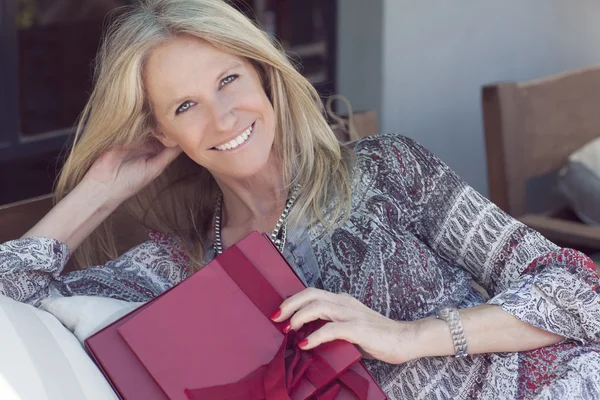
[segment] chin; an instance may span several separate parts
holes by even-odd
[[[266,172],[274,172],[268,170],[275,168],[267,151],[262,154],[258,154],[255,152],[249,152],[245,154],[241,153],[233,157],[230,155],[223,159],[212,159],[209,166],[206,162],[202,166],[209,170],[214,176],[223,179],[232,179],[239,180],[248,179]]]
[[[242,165],[232,165],[229,171],[228,175],[236,179],[249,179],[273,168],[273,166],[268,163],[267,160],[256,160],[256,162],[249,162]]]

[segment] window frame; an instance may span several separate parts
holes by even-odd
[[[17,0],[0,0],[0,162],[4,162],[35,155],[40,153],[58,150],[62,148],[73,131],[72,127],[54,131],[50,131],[39,134],[25,136],[21,134],[19,120],[19,89],[18,78],[19,74],[18,67],[18,45],[16,17],[17,13]]]

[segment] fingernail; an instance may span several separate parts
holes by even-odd
[[[275,320],[276,319],[280,316],[282,312],[281,309],[278,308],[273,314],[270,318],[271,320]]]
[[[291,329],[291,324],[289,321],[283,328],[283,330],[282,328],[283,333],[288,333]]]
[[[301,349],[302,348],[308,345],[308,339],[305,339],[298,343],[298,345]]]

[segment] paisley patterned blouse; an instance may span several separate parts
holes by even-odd
[[[414,320],[429,316],[446,306],[469,307],[487,303],[501,306],[505,311],[530,324],[565,337],[564,341],[554,346],[528,352],[474,355],[463,359],[448,357],[423,358],[399,366],[376,361],[366,361],[367,366],[391,399],[533,399],[600,398],[600,279],[592,261],[579,252],[558,247],[504,213],[467,185],[437,158],[410,139],[392,135],[381,135],[361,140],[355,147],[356,158],[353,170],[352,218],[327,231],[321,224],[291,229],[284,254],[306,284],[331,291],[349,293],[373,309],[394,320]],[[50,238],[30,238],[11,241],[0,245],[0,292],[19,301],[37,304],[48,295],[97,295],[132,301],[147,301],[188,277],[187,263],[176,237],[151,231],[149,240],[105,265],[60,275],[70,253],[66,245]],[[482,286],[492,298],[487,301],[472,285],[473,280]]]

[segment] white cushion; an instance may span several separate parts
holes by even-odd
[[[570,155],[569,160],[572,162],[578,162],[585,165],[595,174],[600,178],[600,137],[588,143],[577,151]]]
[[[134,310],[144,303],[128,302],[104,297],[94,296],[82,296],[62,297],[52,296],[42,301],[40,307],[53,315],[76,336],[79,341],[83,343],[85,339],[106,326]]]
[[[117,399],[117,396],[75,336],[70,332],[53,316],[49,313],[26,304],[16,302],[4,296],[0,296],[0,399],[5,400],[106,400]]]
[[[558,178],[558,188],[576,214],[583,222],[593,225],[600,225],[600,137],[587,144],[583,147],[570,155],[568,162],[560,172]]]

